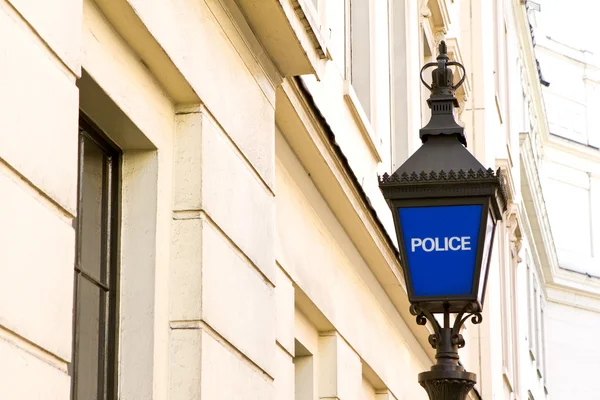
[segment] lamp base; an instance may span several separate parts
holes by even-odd
[[[476,382],[476,374],[458,370],[432,370],[430,371],[419,373],[419,382],[429,395],[430,400],[465,400],[468,394],[472,389]]]

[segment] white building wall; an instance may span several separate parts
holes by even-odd
[[[3,88],[0,98],[3,110],[0,125],[0,183],[3,195],[0,268],[2,276],[0,323],[1,366],[4,385],[0,389],[0,398],[34,398],[63,399],[68,397],[70,389],[68,366],[71,356],[71,315],[73,291],[73,270],[75,235],[70,225],[76,209],[77,155],[77,98],[76,77],[79,73],[80,11],[76,4],[64,4],[64,17],[73,16],[64,23],[47,23],[34,15],[39,11],[22,2],[1,2],[0,7],[0,30],[5,38],[0,62],[3,66],[0,82]],[[36,118],[32,118],[32,100],[40,106]],[[38,385],[31,385],[31,376],[36,376]],[[32,20],[27,23],[22,16]]]
[[[594,372],[597,368],[597,356],[600,352],[600,346],[594,341],[589,340],[590,332],[595,332],[600,326],[598,300],[581,299],[553,290],[551,294],[553,298],[548,304],[547,309],[546,325],[548,342],[547,362],[548,374],[548,386],[552,393],[553,397],[559,399],[574,396],[593,399],[597,395],[595,385],[591,384],[595,378]],[[586,346],[573,345],[576,343],[586,343]],[[572,384],[575,382],[582,382],[579,384]]]
[[[555,269],[545,277],[547,301],[543,310],[546,340],[545,379],[548,390],[554,398],[593,398],[595,388],[584,378],[599,353],[598,349],[583,337],[595,329],[600,317],[597,299],[600,288],[598,277],[598,234],[600,230],[597,207],[598,175],[600,171],[600,153],[597,148],[596,119],[596,92],[598,71],[597,62],[591,54],[546,37],[541,37],[536,49],[545,79],[550,85],[544,88],[543,97],[548,117],[548,134],[542,138],[543,156],[540,165],[543,193],[548,209],[548,215],[557,256]]]
[[[427,331],[410,316],[401,268],[394,250],[395,235],[389,210],[377,186],[377,174],[395,169],[420,145],[416,132],[428,116],[418,75],[421,65],[435,58],[439,41],[446,38],[453,59],[463,62],[469,75],[458,95],[470,148],[486,167],[503,168],[508,175],[512,205],[497,235],[482,325],[466,327],[467,348],[460,351],[465,367],[479,375],[477,389],[483,398],[526,399],[527,389],[539,384],[524,365],[523,324],[527,296],[525,264],[517,261],[525,250],[539,258],[526,233],[527,218],[521,206],[518,136],[512,126],[522,108],[508,100],[531,91],[529,78],[518,75],[532,66],[522,57],[520,7],[508,2],[449,1],[370,1],[370,106],[365,108],[349,80],[348,4],[327,0],[306,2],[231,0],[152,2],[133,0],[64,0],[58,7],[15,0],[0,2],[0,35],[5,50],[0,57],[0,105],[0,187],[6,206],[0,208],[0,374],[0,399],[69,399],[72,339],[73,273],[77,200],[77,124],[80,109],[123,150],[121,189],[118,391],[121,399],[310,399],[321,398],[394,400],[427,398],[416,377],[434,362]],[[495,30],[505,27],[508,52],[494,52]],[[297,16],[300,11],[315,13],[310,23]],[[367,195],[373,214],[361,194]]]

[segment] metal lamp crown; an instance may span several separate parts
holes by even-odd
[[[456,89],[460,87],[466,78],[466,72],[464,66],[458,62],[450,61],[447,52],[447,47],[445,42],[441,41],[439,47],[439,53],[437,57],[437,62],[432,62],[423,66],[420,73],[420,78],[422,82],[431,92],[431,96],[427,101],[428,105],[431,110],[431,118],[427,125],[420,129],[420,138],[424,144],[430,136],[436,136],[440,135],[455,136],[464,146],[468,146],[464,132],[464,128],[457,123],[454,117],[454,109],[459,107],[458,101],[455,96]],[[429,86],[423,78],[423,72],[427,69],[434,66],[438,67],[432,71],[432,84]],[[462,71],[462,76],[458,83],[454,84],[454,75],[451,66],[458,66]]]

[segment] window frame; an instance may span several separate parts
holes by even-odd
[[[535,300],[534,285],[535,277],[530,267],[528,261],[527,266],[527,289],[528,311],[528,340],[529,354],[532,361],[536,361],[536,342],[537,336],[535,328]]]
[[[358,101],[357,106],[361,108],[367,123],[372,125],[374,116],[373,105],[375,96],[374,89],[375,80],[374,73],[374,35],[373,31],[374,19],[374,5],[372,0],[347,0],[347,19],[346,17],[347,25],[346,32],[347,36],[346,45],[347,49],[346,54],[346,79],[350,84],[354,90],[355,96]],[[368,37],[361,40],[367,40],[369,53],[368,60],[368,104],[364,104],[364,100],[360,97],[364,94],[360,91],[357,91],[355,87],[355,71],[356,67],[353,62],[353,55],[356,44],[355,37],[365,35],[357,35],[353,34],[354,17],[353,9],[356,5],[353,6],[354,2],[365,2],[368,9],[367,17],[368,25]]]
[[[78,336],[79,286],[78,280],[82,277],[106,292],[107,296],[100,336],[104,343],[98,347],[103,346],[103,368],[99,370],[98,385],[99,399],[106,400],[118,399],[118,351],[120,267],[119,263],[120,245],[121,195],[121,173],[122,151],[84,114],[80,112],[77,138],[78,156],[77,217],[73,222],[76,233],[76,244],[75,251],[73,309],[71,392],[70,396],[71,400],[77,400],[77,390],[78,378],[77,374],[79,334]],[[101,240],[101,262],[105,264],[106,270],[106,283],[102,282],[102,277],[96,279],[81,269],[81,242],[83,225],[80,218],[83,210],[83,192],[82,187],[84,168],[83,148],[85,139],[92,141],[104,154],[106,158],[103,166],[105,175],[102,181],[102,212],[108,212],[108,218],[102,217]]]

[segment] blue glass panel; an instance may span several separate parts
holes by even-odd
[[[462,205],[458,206],[410,207],[399,209],[400,222],[415,296],[443,296],[466,295],[471,294],[476,260],[476,256],[482,209],[482,205]]]

